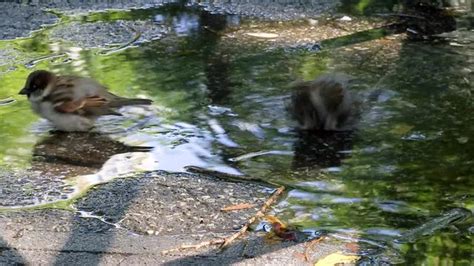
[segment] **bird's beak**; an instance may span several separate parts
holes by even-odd
[[[30,92],[29,88],[26,87],[22,89],[19,93],[21,95],[26,95],[30,93]]]

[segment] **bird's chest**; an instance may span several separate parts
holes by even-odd
[[[54,110],[54,107],[52,103],[48,101],[39,101],[30,99],[31,105],[32,110],[39,115],[44,118],[51,120],[55,118],[58,114],[59,113]]]

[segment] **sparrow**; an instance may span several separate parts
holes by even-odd
[[[312,81],[297,82],[291,85],[293,90],[291,97],[291,102],[288,108],[289,112],[298,123],[300,129],[305,130],[346,131],[345,125],[349,117],[353,112],[353,101],[351,93],[348,89],[349,77],[341,74],[325,74]]]
[[[67,75],[57,75],[51,72],[44,70],[37,70],[28,75],[24,88],[18,93],[27,96],[33,110],[37,114],[53,123],[58,130],[70,132],[73,131],[88,131],[93,128],[95,119],[104,115],[109,115],[122,116],[115,109],[130,105],[150,105],[153,100],[137,98],[126,98],[115,95],[108,91],[107,87],[90,78]]]

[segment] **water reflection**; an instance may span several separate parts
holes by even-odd
[[[298,133],[298,138],[294,145],[295,157],[294,155],[292,165],[295,169],[304,168],[311,168],[316,167],[320,169],[328,168],[329,171],[333,170],[342,164],[343,159],[350,155],[354,134],[353,132],[306,132],[302,131]]]
[[[140,146],[130,146],[118,141],[112,139],[108,136],[97,132],[83,133],[77,133],[53,132],[51,135],[38,142],[33,148],[32,170],[37,171],[45,172],[49,175],[54,174],[58,175],[60,173],[67,176],[74,174],[85,174],[84,169],[100,169],[104,163],[114,155],[124,153],[143,152],[147,152],[151,151],[152,147]]]
[[[199,16],[198,16],[194,14],[183,13],[178,15],[172,19],[173,21],[173,26],[175,33],[179,36],[186,36],[196,32],[199,29],[200,25],[199,20]]]

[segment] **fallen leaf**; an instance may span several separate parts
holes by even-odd
[[[276,217],[271,215],[266,215],[262,218],[265,220],[269,223],[272,224],[277,223],[281,225],[283,227],[281,228],[286,228],[286,225],[280,220]]]
[[[350,242],[352,243],[346,243],[345,246],[347,250],[353,253],[357,253],[360,249],[360,248],[359,244],[355,242]]]
[[[272,223],[273,231],[277,236],[285,240],[292,241],[296,241],[297,239],[296,232],[295,230],[291,230],[283,226],[285,225],[278,223]]]
[[[315,266],[333,266],[337,264],[355,264],[360,258],[359,256],[349,255],[345,255],[341,252],[336,252],[327,256],[320,260],[315,263]]]
[[[296,241],[297,239],[297,230],[290,229],[280,220],[276,217],[271,215],[267,215],[262,218],[272,225],[272,232],[273,234],[281,239],[291,241]]]
[[[231,211],[247,209],[252,208],[256,206],[255,204],[243,203],[242,204],[238,204],[229,206],[222,208],[221,207],[221,211],[228,212],[226,211]]]
[[[245,34],[253,37],[269,39],[277,38],[279,35],[274,33],[258,32],[248,32],[250,33],[245,33]]]

